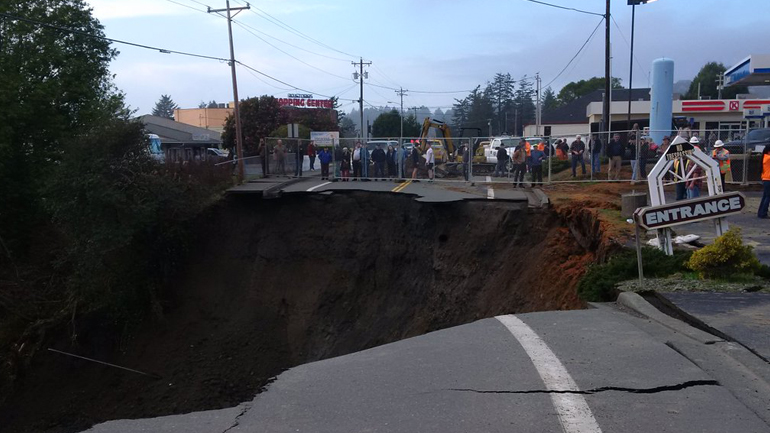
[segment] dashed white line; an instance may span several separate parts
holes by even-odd
[[[532,361],[548,390],[553,391],[579,391],[578,386],[560,361],[543,340],[531,328],[518,318],[512,315],[495,317],[514,335]],[[568,393],[551,393],[551,399],[565,433],[602,433],[583,395]]]
[[[494,189],[490,187],[490,188],[487,189],[487,198],[491,200],[494,200],[495,196],[494,191]]]
[[[491,176],[486,176],[486,182],[490,183],[492,180]]]
[[[307,188],[307,192],[311,192],[318,188],[331,184],[333,182],[326,182],[315,186],[308,189]]]

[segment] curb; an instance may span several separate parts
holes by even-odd
[[[723,339],[693,327],[685,323],[671,317],[663,313],[656,308],[635,292],[622,292],[617,299],[617,304],[625,307],[638,313],[674,331],[690,338],[704,344],[711,344],[724,341]]]

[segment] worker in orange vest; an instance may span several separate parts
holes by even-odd
[[[764,219],[768,219],[768,208],[770,205],[770,145],[766,145],[763,150],[762,163],[762,169],[761,176],[763,187],[763,194],[758,211],[758,217]]]
[[[726,174],[731,173],[730,152],[724,148],[724,144],[722,140],[717,140],[714,145],[714,149],[712,152],[712,158],[718,161],[720,170],[720,174],[723,188],[724,188],[726,178]]]

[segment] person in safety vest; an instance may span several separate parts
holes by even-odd
[[[764,219],[768,219],[768,209],[770,206],[770,146],[766,145],[763,150],[762,161],[762,167],[761,176],[763,187],[763,195],[761,199],[758,211],[758,217]]]
[[[720,174],[723,188],[724,189],[727,174],[730,174],[730,178],[732,178],[731,173],[730,152],[724,148],[724,144],[722,140],[716,140],[713,146],[715,148],[712,152],[712,158],[718,161],[720,170]]]

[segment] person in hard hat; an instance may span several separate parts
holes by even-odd
[[[700,150],[700,141],[698,137],[696,136],[692,136],[694,137],[690,138],[689,143]]]
[[[722,140],[716,140],[713,146],[715,148],[712,152],[712,158],[719,162],[720,174],[723,188],[724,189],[727,173],[731,174],[730,153],[727,149],[724,148],[724,144]]]
[[[764,219],[768,219],[768,209],[770,206],[770,145],[766,145],[763,150],[762,159],[762,167],[761,176],[763,187],[763,195],[761,199],[758,211],[758,217]]]

